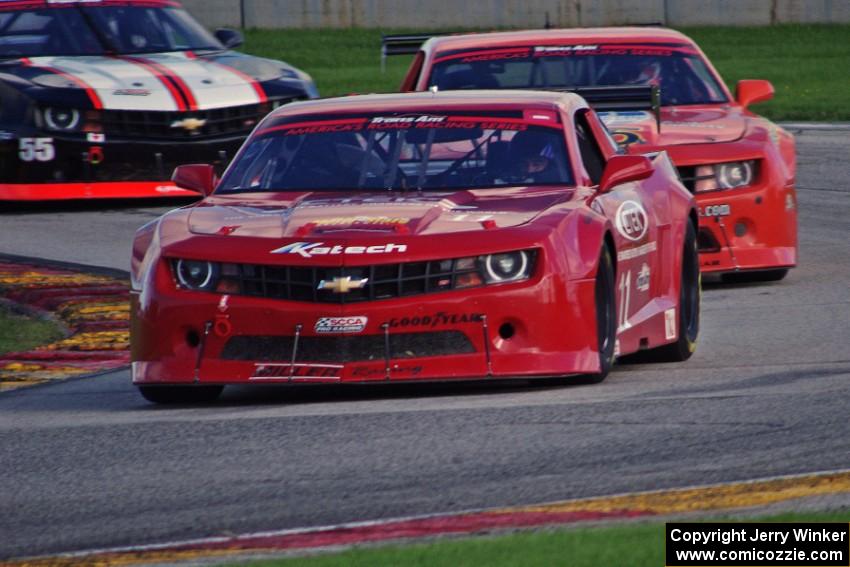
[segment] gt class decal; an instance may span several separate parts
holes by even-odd
[[[334,333],[361,333],[366,327],[368,320],[367,316],[339,316],[337,317],[322,317],[318,319],[314,327],[314,331],[321,334]]]
[[[648,217],[646,212],[640,203],[632,200],[627,200],[620,205],[616,213],[615,222],[618,232],[627,239],[633,241],[639,241],[644,237],[648,229]]]
[[[270,251],[273,254],[297,254],[305,258],[311,258],[314,256],[337,255],[379,254],[392,253],[405,253],[408,245],[391,243],[383,245],[361,246],[345,246],[339,245],[329,246],[325,246],[323,242],[295,242]]]

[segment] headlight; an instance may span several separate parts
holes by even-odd
[[[75,131],[80,123],[80,113],[75,109],[64,109],[49,107],[43,111],[43,115],[45,126],[50,130],[65,132]]]
[[[524,251],[504,253],[490,255],[485,257],[483,263],[485,270],[485,278],[488,283],[514,281],[528,276],[528,254]]]
[[[756,172],[756,160],[732,162],[719,164],[698,166],[695,172],[696,181],[695,192],[702,192],[726,189],[731,189],[749,186],[753,183]]]
[[[457,259],[453,261],[453,270],[455,274],[454,288],[474,287],[484,284],[493,284],[513,282],[528,279],[532,274],[535,255],[535,250],[516,251],[466,258]]]
[[[214,290],[218,281],[220,269],[218,265],[207,261],[201,261],[185,260],[181,259],[176,261],[175,266],[175,270],[178,282],[183,287],[187,289],[196,290],[210,291]]]

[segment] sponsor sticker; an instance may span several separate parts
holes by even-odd
[[[650,253],[656,251],[657,247],[657,243],[653,241],[636,247],[623,250],[618,253],[618,260],[627,260],[636,258]]]
[[[619,207],[616,213],[615,223],[618,231],[622,236],[631,241],[639,241],[646,235],[648,228],[648,217],[646,212],[640,203],[632,200],[625,200]]]
[[[400,253],[405,253],[408,245],[391,243],[382,245],[360,246],[344,246],[340,245],[326,246],[324,242],[295,242],[270,251],[273,254],[297,254],[305,258],[311,258],[315,256],[340,255],[348,255]]]
[[[146,89],[132,88],[134,89],[127,88],[129,89],[118,89],[113,91],[113,95],[120,96],[148,96],[151,94],[151,90]]]
[[[368,320],[367,316],[340,316],[338,317],[322,317],[317,320],[314,327],[314,332],[322,334],[350,334],[362,332],[366,327]]]
[[[174,185],[160,185],[155,187],[155,191],[159,193],[182,192],[186,190],[184,190]]]
[[[728,204],[720,204],[716,205],[709,205],[698,208],[699,216],[704,217],[720,217],[729,216],[731,213],[731,206]]]
[[[251,380],[288,380],[291,376],[292,380],[305,381],[338,381],[344,365],[298,363],[294,364],[284,363],[257,363],[252,373]]]
[[[652,113],[645,111],[612,111],[608,112],[602,112],[598,113],[598,117],[609,127],[614,125],[627,124],[638,122],[654,121],[655,119]]]
[[[370,216],[359,216],[355,217],[336,217],[320,219],[314,221],[310,221],[314,226],[321,227],[349,226],[350,225],[377,226],[386,225],[404,225],[410,223],[410,218],[406,217]]]
[[[454,325],[480,322],[483,318],[483,314],[479,313],[450,313],[441,311],[432,314],[424,315],[418,315],[407,317],[392,318],[384,323],[391,328],[422,327],[435,327],[443,325]]]
[[[650,282],[650,274],[651,274],[649,265],[647,263],[643,263],[641,269],[638,273],[636,279],[636,289],[640,291],[644,292],[649,290]]]
[[[384,379],[386,376],[386,368],[382,366],[356,366],[352,371],[352,376],[357,378],[370,379]],[[410,366],[394,364],[391,368],[391,374],[394,376],[407,376],[414,377],[420,375],[423,370],[423,366],[415,365]]]
[[[668,340],[677,339],[677,322],[676,309],[669,309],[664,311],[665,321],[665,338]]]
[[[370,122],[373,124],[402,124],[425,123],[437,123],[444,122],[447,118],[444,116],[436,116],[422,115],[420,116],[402,116],[380,117],[373,117]]]

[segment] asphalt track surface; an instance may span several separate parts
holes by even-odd
[[[219,404],[194,408],[161,408],[145,403],[130,384],[127,371],[0,394],[0,559],[115,546],[521,504],[847,468],[850,463],[850,356],[846,347],[850,329],[850,183],[848,130],[798,131],[801,264],[785,281],[767,285],[708,286],[704,293],[702,334],[697,354],[685,364],[619,366],[603,384],[592,386],[530,385],[526,383],[379,387],[228,389]],[[131,231],[157,214],[161,207],[15,209],[0,214],[0,252],[125,268]]]

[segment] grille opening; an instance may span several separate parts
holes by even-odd
[[[334,363],[382,361],[386,358],[385,335],[364,335],[360,336],[299,336],[295,362],[315,362]],[[475,353],[475,348],[462,331],[449,331],[390,334],[390,359],[399,359]],[[289,336],[234,336],[229,339],[219,357],[228,360],[267,362],[291,362],[295,337]]]
[[[716,252],[720,251],[721,247],[719,243],[710,230],[706,228],[701,228],[698,233],[697,240],[698,252]]]

